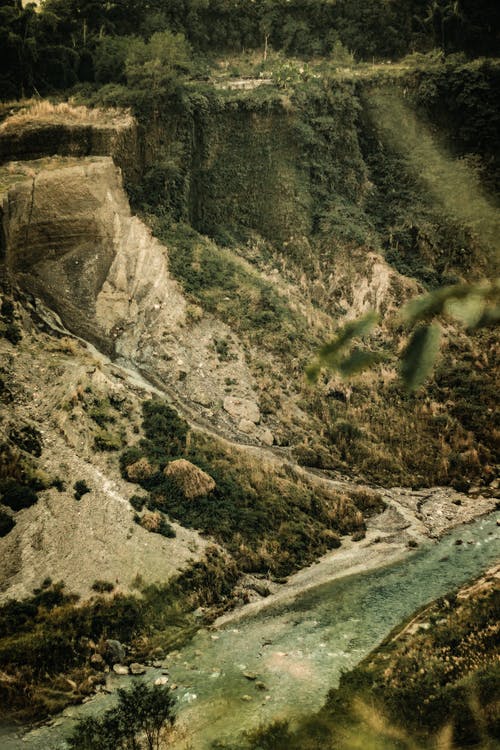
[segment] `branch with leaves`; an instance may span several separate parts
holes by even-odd
[[[472,284],[462,284],[445,287],[412,300],[401,310],[400,319],[409,329],[410,338],[401,356],[400,365],[400,375],[408,390],[416,390],[433,371],[442,341],[442,322],[448,319],[460,324],[468,331],[498,325],[500,321],[500,279]],[[316,358],[306,370],[309,381],[316,382],[322,369],[338,372],[346,378],[373,367],[386,360],[387,354],[362,348],[357,342],[369,335],[381,319],[375,311],[364,316],[349,322],[339,329],[335,338],[320,349]]]

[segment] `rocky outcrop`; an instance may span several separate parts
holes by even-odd
[[[0,131],[0,164],[13,160],[26,161],[55,155],[73,157],[110,156],[117,166],[121,168],[127,183],[137,183],[141,176],[144,163],[142,141],[137,123],[131,115],[123,112],[118,121],[83,123],[67,121],[40,121],[40,119],[29,120],[9,127],[8,120]]]
[[[184,401],[195,405],[194,410],[205,412],[210,420],[216,411],[229,428],[234,430],[241,418],[220,409],[227,394],[227,381],[234,383],[242,404],[255,402],[253,379],[246,363],[244,349],[227,325],[209,315],[193,315],[180,287],[169,273],[168,249],[156,240],[143,222],[131,214],[120,171],[109,156],[72,159],[58,157],[14,165],[17,171],[13,176],[6,167],[7,187],[0,194],[0,218],[4,235],[4,257],[10,273],[26,291],[42,300],[57,313],[70,331],[93,343],[108,355],[121,357],[146,371],[162,385],[168,384]],[[217,355],[214,341],[230,337],[233,343],[233,355],[229,361],[221,361]],[[251,419],[258,419],[260,415],[252,412]]]

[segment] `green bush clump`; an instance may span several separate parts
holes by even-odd
[[[140,512],[143,508],[148,499],[147,496],[143,496],[135,494],[130,499],[130,503],[136,512]]]
[[[13,518],[4,511],[0,510],[0,538],[5,536],[14,528],[15,522]]]
[[[36,491],[31,487],[20,483],[14,479],[0,480],[0,501],[15,511],[30,507],[36,503],[38,499]]]
[[[239,452],[225,449],[214,441],[192,432],[188,447],[186,443],[188,425],[162,402],[148,401],[143,404],[143,424],[146,435],[137,445],[124,451],[120,459],[124,478],[130,478],[129,472],[142,463],[148,470],[133,477],[149,494],[147,505],[150,510],[161,512],[185,525],[205,531],[224,544],[244,570],[258,572],[272,571],[275,575],[283,576],[312,561],[319,555],[339,545],[339,535],[363,528],[363,518],[356,505],[356,498],[333,497],[314,490],[307,484],[295,478],[263,471]],[[172,458],[185,458],[215,479],[216,487],[209,495],[187,501],[183,491],[174,480],[164,474],[164,468]],[[371,505],[364,496],[359,502],[369,513],[378,510],[382,503],[374,500]]]
[[[168,521],[163,517],[162,517],[157,533],[167,538],[176,538],[176,531]]]
[[[17,447],[36,457],[40,457],[42,453],[43,445],[41,433],[34,426],[26,425],[19,428],[12,428],[9,432],[9,438]]]
[[[119,436],[116,435],[105,429],[100,429],[96,434],[94,438],[94,449],[97,451],[116,451],[122,449],[122,441]]]
[[[92,583],[91,589],[99,593],[109,593],[113,591],[115,587],[113,583],[109,581],[101,580],[97,580]]]
[[[239,573],[234,563],[215,548],[208,548],[205,560],[195,563],[177,578],[162,586],[140,587],[140,597],[115,594],[110,597],[97,597],[89,602],[80,604],[77,596],[65,592],[63,583],[44,582],[32,597],[21,601],[10,600],[0,607],[0,671],[16,676],[11,683],[0,682],[0,700],[4,711],[19,709],[39,717],[45,715],[50,708],[46,702],[35,700],[38,689],[43,693],[57,675],[83,669],[89,657],[88,640],[115,639],[125,643],[135,642],[137,649],[143,642],[143,649],[135,652],[136,659],[147,659],[154,645],[167,649],[179,648],[199,627],[199,621],[190,614],[196,607],[227,603]],[[73,699],[68,692],[64,700],[68,703]],[[141,640],[134,640],[141,635],[148,636]]]
[[[169,689],[156,685],[148,686],[142,681],[137,681],[130,690],[118,689],[118,703],[116,707],[107,710],[101,718],[89,717],[80,720],[68,741],[69,747],[75,750],[103,750],[108,747],[113,750],[128,749],[140,750],[144,748],[154,750],[159,747],[160,737],[164,727],[173,725],[175,718],[174,710],[175,702]]]
[[[74,497],[76,500],[80,500],[82,496],[92,491],[91,489],[84,480],[77,480],[74,484],[73,489],[74,487]]]

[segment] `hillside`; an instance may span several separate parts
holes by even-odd
[[[234,9],[217,0],[175,8],[73,6],[66,0],[47,0],[40,10],[6,1],[0,10],[4,86],[0,114],[0,688],[5,716],[44,716],[101,689],[104,666],[113,668],[108,642],[124,641],[127,664],[161,657],[222,615],[227,619],[287,601],[326,580],[399,559],[449,529],[494,509],[498,496],[498,341],[493,324],[479,327],[441,316],[443,337],[436,365],[422,387],[410,393],[400,379],[401,359],[411,333],[402,313],[410,299],[446,287],[497,278],[499,251],[499,61],[475,57],[482,29],[485,54],[494,50],[496,36],[486,12],[464,2],[461,16],[419,17],[419,12],[372,0],[362,18],[351,3],[251,3],[235,21]],[[378,315],[374,330],[354,339],[351,372],[323,368],[313,386],[305,376],[320,347],[372,311]],[[357,370],[356,356],[367,352],[374,366]],[[403,58],[403,39],[413,53]]]

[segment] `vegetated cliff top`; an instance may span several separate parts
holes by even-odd
[[[99,127],[129,127],[135,122],[129,110],[106,108],[93,108],[68,102],[53,103],[46,99],[29,99],[4,105],[3,112],[9,109],[13,112],[0,123],[0,133],[30,125],[60,124]]]

